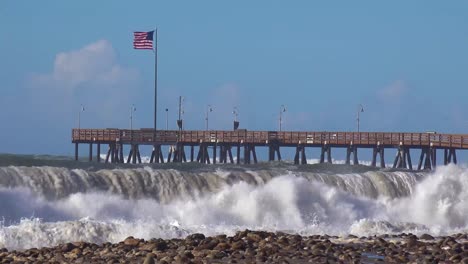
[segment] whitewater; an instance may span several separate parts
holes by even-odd
[[[70,241],[85,241],[97,243],[121,241],[129,236],[147,239],[154,238],[179,238],[194,233],[209,235],[223,234],[232,235],[237,231],[246,229],[289,232],[304,235],[326,234],[343,236],[350,234],[362,236],[408,232],[416,234],[428,233],[436,236],[468,231],[468,168],[456,165],[440,166],[433,172],[423,172],[373,168],[365,166],[318,164],[296,166],[288,163],[267,163],[237,166],[233,165],[171,164],[157,165],[115,165],[66,161],[55,158],[18,158],[10,156],[0,156],[0,247],[15,249],[51,246]]]

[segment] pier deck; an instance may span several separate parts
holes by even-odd
[[[350,163],[351,154],[354,156],[354,164],[357,164],[357,148],[374,148],[374,153],[372,162],[375,166],[377,157],[380,157],[382,167],[384,167],[384,148],[396,148],[397,150],[394,166],[399,168],[403,167],[412,169],[411,159],[409,149],[421,149],[421,155],[418,169],[433,169],[436,165],[436,154],[438,149],[444,150],[444,163],[456,162],[456,154],[455,150],[468,149],[468,134],[440,134],[432,132],[422,133],[374,132],[333,132],[325,131],[321,132],[283,131],[250,131],[243,129],[231,131],[164,130],[142,129],[137,130],[115,129],[72,129],[72,142],[76,144],[75,158],[78,159],[78,144],[90,144],[90,160],[92,160],[92,145],[96,143],[99,153],[101,144],[109,144],[109,149],[106,162],[123,162],[123,155],[122,150],[124,145],[130,145],[131,149],[127,161],[135,163],[140,160],[139,155],[139,145],[146,145],[153,146],[152,162],[164,162],[160,148],[163,144],[171,146],[168,159],[172,161],[186,161],[185,147],[191,147],[191,161],[193,161],[194,146],[198,147],[197,162],[210,163],[208,147],[213,148],[213,157],[217,157],[216,150],[219,146],[219,161],[227,162],[227,155],[233,163],[231,148],[237,147],[237,163],[240,163],[240,148],[244,147],[244,163],[250,163],[250,157],[253,156],[253,162],[257,161],[255,147],[269,147],[269,160],[281,159],[280,147],[296,147],[295,163],[305,163],[305,147],[318,147],[322,149],[320,162],[331,162],[331,148],[347,148],[347,163]],[[101,157],[97,157],[98,162]]]

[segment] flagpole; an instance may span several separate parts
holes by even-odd
[[[154,85],[155,89],[154,94],[154,128],[153,139],[153,143],[155,143],[156,139],[157,120],[157,54],[158,50],[157,46],[158,44],[157,31],[157,27],[155,30],[155,39],[154,44],[155,42],[155,48],[154,52],[155,56],[155,81]]]

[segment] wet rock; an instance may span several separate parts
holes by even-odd
[[[412,248],[418,246],[418,241],[416,237],[412,236],[409,237],[405,239],[405,240],[407,248]]]
[[[13,261],[20,263],[50,262],[59,263],[119,263],[123,259],[131,263],[303,263],[360,263],[364,258],[361,252],[369,252],[382,258],[375,263],[442,263],[446,262],[461,263],[466,263],[468,258],[468,241],[456,241],[455,237],[463,237],[463,234],[431,239],[422,234],[420,240],[414,234],[387,235],[368,237],[363,240],[351,235],[342,237],[354,240],[347,242],[335,236],[313,236],[305,237],[281,232],[273,233],[262,231],[243,230],[231,237],[220,235],[213,237],[206,237],[200,233],[188,236],[184,239],[152,239],[148,241],[128,236],[124,241],[115,244],[107,243],[100,245],[83,242],[64,243],[53,248],[30,249],[22,251],[0,251],[0,263],[9,263]],[[398,241],[390,241],[394,237]]]
[[[248,233],[246,236],[247,240],[253,242],[258,242],[262,240],[262,237],[259,235],[255,233]]]
[[[420,239],[425,240],[434,240],[434,237],[428,234],[422,234],[420,237]]]
[[[155,243],[148,243],[146,244],[140,245],[139,250],[144,251],[148,251],[150,252],[157,248],[157,244]]]
[[[146,256],[144,261],[143,264],[154,264],[156,263],[155,259],[155,255],[151,253],[148,253]]]
[[[231,244],[231,249],[234,250],[244,250],[246,249],[246,245],[244,241],[240,240],[238,241],[237,241]]]
[[[204,234],[196,233],[188,236],[187,237],[186,239],[189,240],[203,240],[205,239],[205,235]]]
[[[139,246],[137,245],[141,242],[140,241],[139,239],[136,239],[131,236],[129,237],[128,237],[123,241],[125,245],[132,246]]]
[[[228,255],[222,251],[213,250],[210,254],[207,255],[207,258],[216,259],[221,259],[226,256]]]
[[[228,243],[220,242],[222,243],[218,243],[214,249],[217,250],[223,251],[229,249],[231,247]]]

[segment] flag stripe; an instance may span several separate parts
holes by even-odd
[[[153,35],[154,31],[149,31],[151,32],[134,32],[134,36],[133,45],[134,49],[153,49]]]

